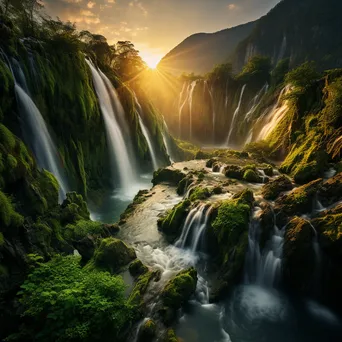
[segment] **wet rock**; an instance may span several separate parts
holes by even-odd
[[[242,168],[238,166],[234,165],[227,165],[225,169],[225,175],[226,177],[235,179],[242,180],[243,178],[244,172]]]
[[[219,186],[215,186],[212,191],[214,193],[212,194],[218,195],[223,193],[223,187],[218,185]]]
[[[191,201],[204,200],[210,197],[211,195],[211,193],[208,188],[200,186],[191,189],[189,196],[190,195],[189,197]]]
[[[213,158],[209,159],[206,163],[206,167],[208,168],[212,168],[214,164],[218,162],[218,159],[216,158]]]
[[[212,171],[216,173],[220,172],[220,170],[222,166],[222,164],[217,162],[213,164]]]
[[[263,181],[263,179],[258,175],[256,171],[249,169],[245,171],[243,175],[243,180],[244,180],[251,183],[262,183]]]
[[[193,176],[189,174],[189,175],[184,178],[178,183],[177,190],[177,194],[181,196],[184,195],[187,190],[194,181],[194,180]]]
[[[165,307],[170,308],[177,310],[185,303],[186,303],[195,292],[197,283],[197,272],[195,268],[191,267],[191,268],[184,270],[180,272],[166,284],[161,294],[162,301]]]
[[[342,172],[338,173],[338,174],[324,182],[322,186],[319,188],[318,193],[318,198],[322,204],[326,207],[331,205],[337,202],[342,200]]]
[[[275,223],[275,217],[272,206],[268,203],[263,202],[261,205],[262,207],[262,211],[259,216],[258,219],[260,226],[260,232],[259,243],[261,250],[265,247],[266,243],[270,238],[271,234],[274,229]]]
[[[273,166],[268,164],[264,164],[266,165],[262,165],[261,170],[263,170],[266,176],[272,177],[274,174],[273,170]]]
[[[285,282],[290,288],[300,292],[304,292],[308,291],[312,288],[314,280],[314,273],[317,260],[315,259],[315,255],[313,247],[314,231],[309,221],[295,216],[289,223],[286,228],[286,231],[284,239],[284,247],[283,251],[284,255],[283,273]]]
[[[158,220],[158,226],[160,230],[171,238],[174,238],[178,236],[182,228],[182,224],[186,218],[191,203],[188,199],[181,202],[172,209],[168,211],[166,215]]]
[[[322,183],[322,179],[319,179],[297,188],[293,190],[288,194],[282,195],[276,200],[274,208],[277,218],[277,223],[279,227],[283,226],[288,222],[290,218],[297,215],[301,215],[311,213],[314,207],[314,201],[317,191]]]
[[[293,186],[291,181],[288,177],[283,175],[271,181],[263,186],[262,191],[262,196],[267,200],[274,200],[283,192],[289,191],[293,189]]]
[[[129,265],[129,270],[130,274],[134,277],[137,277],[147,272],[148,270],[148,268],[140,261],[142,260],[136,259]]]
[[[140,327],[138,335],[138,342],[150,342],[155,338],[156,334],[156,329],[157,329],[156,325],[154,321],[150,319],[149,319]]]
[[[178,185],[178,184],[182,179],[186,177],[186,174],[180,171],[171,167],[167,167],[169,168],[160,169],[154,172],[152,182],[154,186],[161,183],[168,183],[174,185]]]
[[[136,258],[136,254],[133,248],[129,247],[121,240],[110,237],[102,240],[94,255],[94,262],[95,266],[109,271],[112,273],[119,271],[122,267],[126,265]]]
[[[79,241],[75,241],[74,244],[75,247],[79,253],[82,257],[82,261],[86,262],[90,260],[93,256],[95,251],[96,245],[94,240],[91,236],[87,236],[85,237]]]

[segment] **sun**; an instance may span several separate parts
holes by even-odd
[[[141,53],[141,56],[144,61],[150,69],[156,69],[162,57],[162,55],[150,53],[150,52],[148,53]]]

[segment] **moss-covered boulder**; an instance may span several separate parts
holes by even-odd
[[[165,215],[165,217],[158,219],[158,226],[160,230],[171,238],[175,238],[179,235],[184,221],[188,213],[189,208],[192,202],[188,199],[183,201],[178,204]]]
[[[194,188],[190,191],[190,195],[189,197],[191,201],[204,200],[210,197],[211,195],[211,193],[208,188],[200,186]]]
[[[283,195],[278,198],[275,203],[274,210],[277,216],[277,224],[281,226],[285,225],[289,218],[298,215],[306,214],[311,213],[314,207],[314,201],[317,191],[320,187],[322,183],[322,179],[318,179],[307,184],[292,190],[289,194]]]
[[[286,227],[286,231],[284,241],[284,247],[283,251],[284,255],[283,273],[286,284],[292,289],[302,292],[309,291],[312,286],[314,279],[313,277],[317,261],[315,255],[313,247],[314,231],[309,221],[295,216]]]
[[[263,170],[266,176],[272,177],[274,174],[273,170],[273,166],[268,164],[264,164],[261,166],[261,170]]]
[[[137,341],[140,342],[150,342],[155,338],[156,334],[157,327],[155,322],[151,319],[149,319],[145,321],[140,328],[138,333],[138,337]]]
[[[249,169],[248,168],[245,172],[244,170],[243,179],[244,180],[251,183],[262,183],[263,181],[264,180],[260,177],[256,171]]]
[[[291,181],[288,177],[283,175],[271,181],[263,186],[262,191],[262,196],[267,200],[274,200],[283,192],[289,191],[293,189],[293,186]]]
[[[129,304],[135,306],[140,311],[144,309],[145,304],[144,299],[144,294],[145,296],[147,290],[150,283],[153,279],[156,279],[157,274],[154,272],[149,271],[144,273],[137,278],[134,286],[131,292],[128,300]]]
[[[164,342],[178,342],[180,341],[177,337],[174,330],[172,329],[168,329],[165,334],[163,341]]]
[[[107,270],[113,273],[118,271],[129,263],[136,258],[136,254],[133,248],[129,247],[122,241],[118,239],[110,237],[102,240],[99,246],[95,252],[93,261],[95,266],[101,269]]]
[[[332,209],[321,212],[320,216],[312,220],[312,223],[318,232],[320,236],[320,244],[323,250],[334,259],[342,260],[342,204]]]
[[[147,272],[148,272],[148,268],[140,261],[142,260],[136,259],[129,265],[129,270],[130,274],[134,277],[137,277]]]
[[[220,172],[222,165],[221,163],[217,162],[213,164],[212,168],[212,172],[218,173],[219,172]]]
[[[275,226],[275,215],[272,206],[268,203],[263,202],[261,205],[262,210],[259,215],[258,219],[260,227],[260,231],[259,242],[260,248],[263,249],[265,247],[266,243],[270,238]]]
[[[333,177],[324,182],[318,191],[318,197],[322,204],[326,207],[338,202],[338,201],[342,200],[342,172],[340,172]]]
[[[17,213],[9,197],[7,197],[1,190],[0,192],[0,225],[1,223],[0,231],[4,231],[6,227],[18,227],[22,225],[24,221],[24,217]]]
[[[219,270],[217,278],[213,285],[211,296],[211,300],[216,300],[229,293],[232,288],[240,279],[244,265],[248,244],[248,236],[251,208],[254,200],[253,193],[249,190],[245,190],[232,199],[221,202],[217,208],[213,212],[213,217],[210,228],[215,239],[218,250],[218,266]]]
[[[195,292],[197,283],[197,272],[195,268],[191,267],[191,268],[184,270],[180,272],[166,284],[161,294],[162,301],[164,305],[169,308],[176,310],[180,308],[185,303],[186,303]]]
[[[225,169],[225,176],[228,178],[236,179],[238,180],[242,180],[244,175],[244,172],[242,168],[238,166],[234,165],[227,165]]]
[[[213,169],[213,165],[218,162],[218,158],[213,158],[209,159],[206,163],[206,167],[211,169],[212,167]]]
[[[177,194],[181,196],[185,194],[186,191],[189,187],[194,181],[193,175],[189,174],[178,183],[177,190]]]
[[[178,185],[178,184],[182,179],[186,177],[186,174],[179,170],[171,167],[167,167],[167,168],[160,169],[154,172],[153,176],[152,183],[154,186],[161,183],[168,183],[174,185]]]
[[[78,220],[82,219],[89,220],[90,218],[90,214],[87,205],[82,196],[82,195],[78,194],[75,192],[69,192],[71,193],[67,193],[66,198],[63,202],[61,206],[62,210],[62,221],[66,223],[72,223]]]

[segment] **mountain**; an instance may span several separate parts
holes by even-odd
[[[338,0],[283,0],[277,5],[265,16],[259,19],[252,32],[237,48],[233,58],[233,63],[235,70],[240,70],[243,66],[252,56],[259,55],[269,56],[274,64],[284,58],[290,58],[291,68],[308,60],[315,60],[320,70],[342,66],[342,23],[340,17],[342,10],[342,1]]]
[[[173,49],[163,58],[159,64],[159,67],[173,74],[179,74],[183,72],[202,74],[208,72],[217,64],[223,63],[235,50],[239,42],[247,38],[251,33],[255,27],[257,22],[251,22],[246,24],[213,33],[201,33],[195,34],[187,38],[181,43]]]

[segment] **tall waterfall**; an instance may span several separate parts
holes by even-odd
[[[115,113],[115,109],[112,104],[117,100],[112,88],[112,91],[107,88],[104,75],[100,73],[90,61],[86,59],[86,61],[91,71],[95,88],[99,101],[101,110],[104,120],[108,144],[112,166],[112,172],[114,176],[114,170],[117,169],[119,174],[119,180],[120,188],[125,192],[132,188],[133,184],[137,183],[137,180],[132,163],[132,159],[129,155],[129,151],[124,139],[122,132]]]
[[[169,160],[171,164],[175,162],[174,158],[173,157],[172,148],[170,143],[169,132],[167,124],[164,117],[163,118],[163,129],[162,133],[164,145],[166,149],[167,155],[168,153]]]
[[[281,273],[285,229],[280,229],[274,224],[272,235],[270,239],[266,244],[261,255],[259,243],[259,223],[258,216],[262,210],[258,209],[254,212],[254,216],[250,226],[248,238],[248,248],[245,272],[245,282],[250,284],[252,283],[268,287],[273,287],[278,283]]]
[[[152,139],[150,133],[148,129],[144,123],[141,115],[143,112],[142,108],[135,93],[133,92],[134,97],[136,105],[138,109],[137,112],[139,120],[139,124],[142,132],[146,140],[151,158],[153,166],[154,171],[158,169],[158,163],[156,153]]]
[[[190,131],[189,136],[190,140],[192,140],[192,134],[193,136],[192,127],[192,112],[193,98],[193,94],[197,84],[197,80],[191,83],[188,97],[189,105],[189,110],[190,122],[189,126]]]
[[[179,128],[178,135],[179,133],[179,138],[181,138],[182,132],[182,112],[184,107],[188,100],[189,93],[190,87],[192,85],[188,84],[188,86],[186,81],[183,85],[183,86],[182,90],[180,94],[179,105],[179,116],[178,120]],[[184,93],[186,94],[185,99],[184,98]],[[182,100],[184,99],[184,101]]]
[[[13,58],[13,67],[7,58],[5,58],[13,75],[15,86],[15,92],[22,122],[22,129],[24,138],[26,142],[32,150],[35,156],[39,168],[48,170],[55,176],[59,184],[59,201],[61,202],[66,198],[66,194],[69,189],[61,157],[55,145],[44,120],[39,110],[30,96],[25,76],[18,61]],[[1,53],[5,56],[3,52]]]
[[[240,109],[244,92],[246,87],[246,83],[245,85],[243,85],[240,96],[238,105],[233,115],[233,117],[230,126],[229,132],[227,137],[226,144],[228,146],[230,142],[231,135],[233,131],[235,124],[236,119],[240,111]]]
[[[290,90],[292,86],[288,85],[287,86],[283,88],[279,96],[276,104],[272,109],[265,117],[260,117],[263,122],[263,127],[261,131],[260,131],[258,135],[257,140],[263,140],[267,138],[269,134],[273,131],[278,124],[284,117],[288,109],[288,100],[282,101],[283,96],[287,94]]]
[[[196,252],[200,247],[201,240],[207,226],[210,214],[213,208],[207,204],[202,204],[195,208],[190,211],[183,226],[182,233],[180,237],[176,243],[176,246],[184,248],[189,245],[192,252]]]
[[[245,118],[247,121],[251,119],[254,113],[260,104],[263,97],[263,94],[266,94],[269,86],[267,82],[256,95],[253,99],[252,102],[251,108],[250,109],[246,114]]]
[[[205,86],[207,89],[209,93],[211,102],[212,110],[212,140],[214,144],[215,142],[216,124],[216,114],[214,100],[212,91],[209,87],[207,81],[205,81]]]

